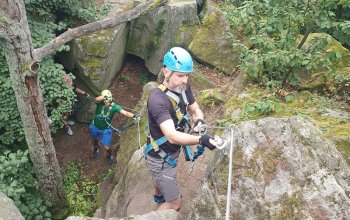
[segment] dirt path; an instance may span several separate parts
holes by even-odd
[[[105,152],[101,148],[99,160],[92,159],[92,145],[88,128],[88,124],[77,122],[72,128],[74,135],[72,136],[67,135],[65,130],[61,129],[58,133],[54,135],[54,145],[56,149],[57,156],[59,163],[62,168],[67,164],[74,161],[79,161],[83,162],[83,175],[90,180],[98,182],[101,175],[108,172],[111,167],[106,164],[105,157]],[[139,82],[145,67],[141,60],[132,58],[128,60],[118,76],[110,87],[113,96],[117,101],[117,103],[125,107],[132,108],[137,104],[142,94],[143,85]],[[201,180],[208,164],[213,157],[214,152],[206,149],[204,154],[197,159],[191,175],[189,173],[192,163],[184,160],[183,153],[180,157],[178,168],[178,180],[182,196],[182,208],[179,213],[186,218],[191,213],[191,205],[200,185]],[[102,199],[106,202],[113,189],[113,183],[106,181],[102,183],[103,192]],[[124,115],[115,115],[112,124],[119,128],[126,123],[127,119]],[[217,111],[214,109],[203,109],[206,116],[206,121],[210,123],[215,121],[216,115],[212,113]],[[113,133],[112,144],[115,156],[119,143],[119,137],[117,133]],[[212,79],[218,85],[220,80],[215,73],[209,71],[206,75]],[[197,88],[193,88],[195,94],[198,92]]]

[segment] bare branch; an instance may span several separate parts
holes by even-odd
[[[47,44],[40,48],[34,49],[34,58],[37,62],[41,60],[46,56],[54,52],[55,48],[62,45],[67,42],[82,35],[88,34],[100,30],[109,28],[114,27],[125,22],[130,21],[147,12],[166,3],[168,0],[157,0],[153,1],[147,1],[138,5],[133,9],[122,14],[120,16],[110,17],[81,26],[76,28],[70,29],[60,35]]]

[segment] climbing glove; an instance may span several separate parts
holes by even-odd
[[[135,121],[140,121],[140,116],[135,114],[134,113],[133,118]]]
[[[86,96],[86,98],[90,98],[90,95],[87,93],[85,92],[82,94]]]
[[[205,121],[202,119],[197,119],[194,124],[194,132],[197,133],[204,133],[206,130]]]
[[[213,137],[206,134],[204,135],[202,135],[199,139],[199,144],[210,149],[210,150],[214,150],[216,147],[216,142]]]

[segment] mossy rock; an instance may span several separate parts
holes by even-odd
[[[232,74],[237,65],[239,61],[240,51],[233,51],[230,43],[226,37],[228,25],[221,11],[216,11],[216,12],[209,14],[205,16],[203,24],[200,29],[195,36],[194,39],[189,46],[189,49],[193,55],[196,59],[211,66],[217,67],[219,69],[228,74]]]
[[[113,37],[116,33],[117,28],[110,28],[104,30],[98,31],[92,34],[86,35],[84,35],[76,39],[77,42],[85,53],[89,55],[91,55],[99,57],[106,57],[108,53],[109,47],[109,43],[106,43],[115,37]]]
[[[320,92],[324,93],[327,87],[327,78],[325,73],[323,72],[319,73],[315,73],[310,76],[307,80],[301,82],[299,86],[298,87],[303,90],[317,91]]]
[[[308,90],[317,91],[324,93],[337,93],[341,95],[349,91],[350,72],[349,69],[350,59],[350,55],[349,50],[344,47],[336,40],[331,36],[325,33],[311,33],[302,47],[303,50],[307,50],[311,47],[321,39],[328,39],[329,43],[325,48],[323,52],[324,56],[329,56],[333,57],[332,69],[333,68],[335,73],[330,73],[328,70],[321,66],[318,69],[311,72],[303,71],[299,72],[295,72],[295,74],[300,81],[299,88]]]
[[[349,166],[350,164],[350,138],[349,136],[346,138],[334,138],[332,139],[335,143],[337,147],[337,148],[341,153],[345,159]]]
[[[222,94],[221,95],[220,91],[213,89],[206,89],[208,90],[203,90],[199,92],[198,96],[198,100],[197,98],[199,104],[208,107],[213,107],[218,105],[224,102]]]
[[[350,137],[350,121],[347,117],[335,115],[331,116],[324,114],[326,109],[340,109],[339,111],[344,108],[346,104],[320,96],[309,91],[301,91],[303,92],[287,95],[290,96],[289,101],[285,101],[275,98],[272,99],[277,103],[278,107],[276,111],[270,113],[268,116],[281,118],[296,115],[308,116],[322,131],[324,136],[327,138],[340,138],[342,139]],[[245,112],[245,107],[250,104],[262,102],[265,100],[271,99],[270,94],[262,89],[254,87],[256,88],[251,88],[243,93],[234,95],[227,100],[223,106],[224,112],[223,117],[217,120],[224,124],[238,123],[243,121],[257,119],[265,117],[267,116],[260,114],[257,112],[251,112],[249,113]],[[234,112],[238,110],[241,110],[238,118],[233,118],[232,116]]]

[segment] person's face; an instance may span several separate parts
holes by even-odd
[[[168,77],[168,83],[169,89],[175,92],[180,93],[181,93],[186,90],[188,78],[190,73],[186,73],[174,72],[171,76],[171,71],[168,70],[168,73],[164,76]],[[170,75],[170,79],[169,77]]]
[[[107,106],[108,106],[112,103],[110,102],[106,99],[102,100],[104,101],[104,105]]]

